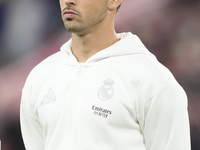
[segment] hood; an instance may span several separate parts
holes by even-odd
[[[137,36],[129,32],[127,33],[118,33],[117,36],[122,40],[120,40],[114,44],[107,48],[100,51],[89,58],[85,63],[86,64],[92,64],[101,60],[104,59],[112,57],[128,55],[139,54],[144,54],[149,55],[153,57],[156,57],[151,53],[149,51]],[[72,40],[70,39],[69,41],[62,45],[61,50],[62,60],[69,65],[75,65],[78,63],[74,55],[72,54],[71,49],[71,44]]]

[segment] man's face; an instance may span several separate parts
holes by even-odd
[[[108,6],[108,0],[60,0],[60,5],[61,9],[62,19],[67,30],[68,30],[73,33],[81,35],[83,35],[90,31],[100,24],[104,19],[106,17]]]

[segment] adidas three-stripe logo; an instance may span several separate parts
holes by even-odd
[[[57,100],[55,95],[52,89],[48,90],[47,94],[43,97],[43,101],[39,104],[42,106],[46,104],[50,104],[51,102],[55,102]]]

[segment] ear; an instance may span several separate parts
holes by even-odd
[[[122,0],[109,0],[109,4],[108,8],[110,11],[117,10],[117,8],[122,2]]]

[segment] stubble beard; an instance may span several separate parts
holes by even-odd
[[[84,18],[82,20],[68,19],[67,19],[63,22],[65,22],[65,28],[72,33],[76,34],[80,36],[82,36],[86,34],[87,34],[93,30],[95,30],[95,27],[99,25],[104,20],[106,16],[106,10],[101,10],[103,11],[99,12],[98,13],[91,16],[88,16]]]
[[[73,33],[78,34],[84,31],[85,29],[86,28],[78,24],[82,24],[80,23],[75,23],[74,24],[73,19],[67,19],[67,22],[65,23],[65,27],[69,32]]]

